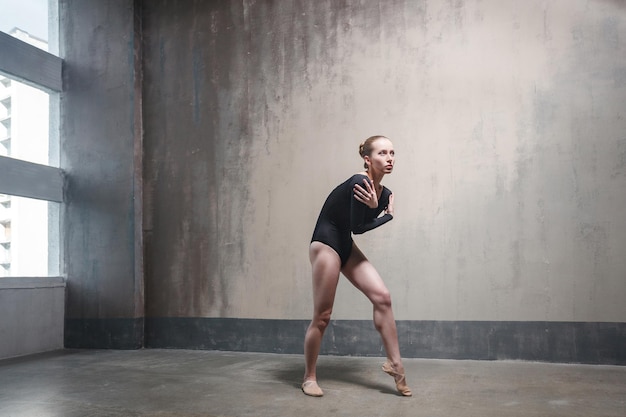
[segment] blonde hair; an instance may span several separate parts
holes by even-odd
[[[373,144],[376,140],[381,139],[389,139],[385,136],[380,135],[376,135],[368,138],[363,142],[359,145],[359,155],[363,158],[366,156],[370,156],[372,151]],[[367,163],[364,163],[364,167],[367,171],[368,168]]]

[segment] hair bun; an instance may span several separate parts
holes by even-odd
[[[359,146],[359,154],[362,158],[364,155],[364,148],[365,144],[363,141]]]

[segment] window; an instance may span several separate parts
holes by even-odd
[[[41,49],[48,51],[49,35],[50,30],[55,26],[48,23],[56,18],[50,19],[49,3],[56,3],[48,0],[0,0],[0,31],[11,34],[23,40],[22,37],[30,38],[28,42]]]
[[[59,203],[50,202],[42,200],[14,196],[0,195],[0,276],[19,276],[26,277],[51,276],[59,274],[58,242],[59,230],[58,214]]]
[[[58,166],[58,158],[50,158],[49,133],[50,128],[49,117],[50,102],[48,93],[36,88],[0,75],[0,155],[40,164]]]
[[[62,199],[63,180],[62,173],[58,168],[58,121],[53,119],[57,113],[58,94],[61,90],[61,59],[45,51],[58,51],[57,45],[50,45],[48,39],[58,39],[56,32],[56,0],[0,0],[0,54],[3,58],[0,62],[0,277],[19,276],[27,277],[60,275],[60,233],[59,210]]]

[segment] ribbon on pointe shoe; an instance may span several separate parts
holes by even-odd
[[[393,377],[396,384],[397,389],[402,396],[412,396],[411,390],[406,383],[406,379],[405,374],[401,374],[397,372],[391,363],[387,361],[383,364],[382,369],[383,371]]]

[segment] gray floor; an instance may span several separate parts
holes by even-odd
[[[552,364],[517,362],[490,362],[405,359],[408,380],[414,392],[412,399],[397,396],[391,378],[379,370],[382,358],[321,357],[317,376],[326,395],[322,398],[305,397],[298,388],[302,374],[302,356],[227,352],[170,350],[108,351],[87,350],[58,352],[24,358],[0,361],[0,416],[58,416],[62,417],[111,416],[297,416],[443,416],[448,417],[485,416],[626,416],[626,367]]]

